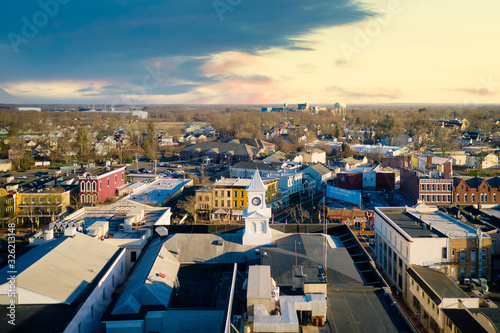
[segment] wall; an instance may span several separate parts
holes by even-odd
[[[69,323],[64,332],[72,333],[73,332],[104,332],[104,325],[101,324],[101,318],[111,302],[112,298],[111,296],[116,287],[124,281],[126,275],[125,264],[125,250],[121,249],[114,263],[109,267],[108,271],[97,284],[92,292],[81,306],[77,313],[70,323]],[[91,316],[92,308],[94,313],[93,317]],[[80,324],[80,331],[78,328]]]

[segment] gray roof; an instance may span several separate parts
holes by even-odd
[[[267,163],[257,162],[240,161],[231,166],[233,167],[231,168],[246,169],[265,171],[277,171],[277,168],[272,165]]]
[[[390,208],[380,207],[375,209],[380,211],[405,232],[411,237],[414,238],[442,237],[445,236],[435,229],[431,230],[426,228],[422,229],[422,228],[419,224],[420,220],[417,218],[406,212],[404,207]]]
[[[101,271],[105,268],[109,261],[119,249],[118,247],[77,232],[74,237],[62,237],[36,247],[17,259],[16,264],[17,273],[16,282],[17,287],[36,294],[39,299],[44,299],[46,304],[55,303],[63,303],[70,304],[78,297],[87,286],[91,284]],[[7,282],[8,266],[0,271],[0,279]],[[23,297],[19,297],[22,302]]]
[[[220,154],[229,153],[239,156],[253,156],[257,154],[261,149],[244,144],[233,143],[211,142],[202,142],[196,144],[184,147],[181,151],[189,151],[196,150],[202,152],[207,152],[212,149],[218,149]]]
[[[466,309],[443,309],[445,314],[461,332],[466,333],[466,332],[483,333],[488,333],[475,319]],[[470,311],[475,310],[479,310],[477,309],[469,309]],[[498,308],[494,310],[498,313]]]
[[[435,304],[439,305],[444,298],[470,298],[467,294],[450,279],[444,274],[429,268],[415,265],[413,265],[407,269],[408,273],[415,281],[434,302]]]
[[[324,175],[332,172],[331,171],[331,170],[319,163],[317,163],[305,169],[304,172],[307,172],[311,170],[311,169],[317,172],[322,175]]]
[[[271,275],[279,286],[292,286],[292,280],[291,273],[296,263],[305,267],[313,267],[317,268],[324,263],[324,245],[325,239],[328,243],[327,259],[327,270],[328,284],[339,285],[363,285],[363,280],[348,252],[341,242],[336,240],[331,236],[326,237],[320,234],[293,234],[276,241],[276,248],[265,248],[260,251],[265,254],[262,257],[262,265],[271,265]]]

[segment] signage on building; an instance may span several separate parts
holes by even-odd
[[[342,201],[356,205],[361,206],[361,192],[357,191],[349,190],[344,189],[333,186],[327,186],[327,190],[326,197],[332,199]]]

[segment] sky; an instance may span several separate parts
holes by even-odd
[[[87,2],[74,0],[27,0],[22,2],[4,2],[0,24],[0,103],[90,103],[114,105],[161,104],[251,104],[262,105],[288,103],[330,104],[340,101],[350,104],[375,103],[428,103],[485,104],[500,103],[500,45],[498,41],[500,0],[466,0],[369,0],[363,1],[331,0],[108,0]]]

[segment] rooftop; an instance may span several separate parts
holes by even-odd
[[[183,188],[192,184],[192,180],[190,179],[185,180],[179,179],[159,179],[152,182],[147,186],[139,189],[133,194],[126,198],[130,199],[129,200],[143,203],[153,205],[163,205],[165,202],[179,191],[182,191]]]
[[[380,207],[375,209],[381,212],[412,238],[431,237],[469,238],[477,238],[477,230],[468,225],[441,212],[435,207],[431,207],[424,205],[419,205],[415,208],[405,207]],[[488,238],[489,236],[483,233],[483,237]]]
[[[438,305],[441,304],[442,300],[446,298],[469,298],[469,296],[454,282],[444,274],[442,273],[426,267],[415,265],[413,265],[407,269],[408,273],[431,299]]]

